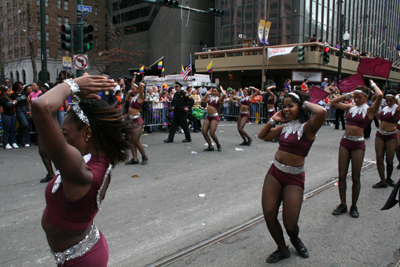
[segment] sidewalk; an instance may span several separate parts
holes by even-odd
[[[346,214],[339,216],[330,215],[336,206],[340,203],[337,186],[332,187],[307,200],[303,204],[299,222],[301,238],[309,250],[311,256],[307,259],[298,257],[285,232],[285,238],[292,253],[291,257],[273,265],[265,262],[269,254],[276,250],[276,246],[268,231],[264,221],[256,226],[226,239],[185,258],[169,266],[213,266],[218,267],[231,266],[347,266],[351,267],[362,266],[395,266],[400,258],[399,248],[400,242],[399,218],[400,212],[397,205],[388,211],[380,211],[393,188],[381,189],[372,189],[371,186],[378,181],[378,174],[375,166],[366,170],[362,174],[362,187],[358,205],[360,217],[355,219]],[[347,180],[347,191],[348,207],[351,197],[351,181]],[[393,177],[395,181],[398,173],[395,169]],[[279,218],[282,224],[280,213]]]

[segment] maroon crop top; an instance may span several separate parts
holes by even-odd
[[[217,109],[218,109],[221,104],[219,101],[219,98],[215,98],[213,96],[210,100],[209,98],[208,105]]]
[[[134,97],[133,97],[131,101],[130,102],[129,107],[133,109],[140,110],[141,110],[143,103],[142,101],[142,103],[138,103],[137,100],[137,99],[139,95],[138,95]]]
[[[270,96],[267,101],[267,104],[275,104],[275,97],[274,96]]]
[[[379,118],[382,122],[383,121],[390,123],[396,123],[400,120],[400,116],[397,115],[397,109],[398,105],[396,104],[395,104],[391,107],[386,106],[385,109],[384,107],[380,113]]]
[[[367,113],[368,105],[366,104],[361,105],[363,106],[355,106],[350,109],[346,117],[346,121],[347,125],[350,125],[359,127],[365,130],[371,121],[372,120],[368,118]]]
[[[104,184],[105,179],[109,173],[112,166],[109,162],[108,158],[100,156],[92,155],[90,159],[87,163],[87,165],[93,174],[93,183],[87,194],[78,200],[74,201],[68,200],[63,189],[63,184],[59,182],[59,187],[57,188],[58,183],[62,178],[58,175],[47,184],[45,192],[46,206],[43,216],[52,225],[60,229],[73,231],[86,229],[90,226],[100,207],[101,202],[100,197],[100,192]]]
[[[278,150],[279,150],[294,154],[299,156],[306,157],[315,139],[311,140],[306,137],[303,133],[303,130],[305,123],[302,124],[297,120],[287,123],[284,128],[283,128],[279,138],[279,146]]]
[[[250,106],[250,102],[251,103],[249,99],[249,97],[247,97],[242,99],[241,100],[241,104],[243,105]]]

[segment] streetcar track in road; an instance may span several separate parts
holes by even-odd
[[[147,265],[147,267],[157,267],[166,266],[176,262],[200,250],[210,246],[218,242],[227,238],[243,231],[255,225],[265,220],[264,219],[263,214],[261,214],[239,225],[233,227],[223,232],[204,240],[170,255],[160,259],[155,262],[151,264]],[[338,178],[336,178],[320,186],[305,193],[303,197],[303,202],[322,192],[328,189],[338,182]],[[366,165],[362,167],[361,172],[362,172],[376,165],[376,163],[370,160]],[[352,173],[348,171],[347,179],[351,178]],[[281,212],[282,210],[282,205],[278,211]]]

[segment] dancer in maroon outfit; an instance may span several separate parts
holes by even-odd
[[[346,188],[347,190],[346,179],[350,160],[352,164],[352,205],[350,209],[350,215],[354,218],[359,218],[359,213],[356,205],[359,197],[361,185],[360,183],[361,169],[365,152],[364,131],[371,121],[377,112],[381,103],[383,96],[382,92],[371,79],[370,82],[372,87],[375,91],[376,99],[373,105],[370,107],[366,104],[370,90],[370,89],[364,86],[357,86],[353,92],[335,98],[331,100],[331,104],[335,107],[347,111],[346,121],[347,123],[345,133],[340,143],[338,164],[339,174],[339,193],[341,204],[333,211],[332,215],[340,215],[347,212],[346,197]],[[344,99],[349,100],[353,97],[355,105],[341,103]]]
[[[269,121],[258,134],[259,138],[265,140],[279,139],[279,147],[275,155],[275,158],[266,176],[263,188],[262,197],[262,204],[265,220],[270,233],[279,248],[269,256],[266,261],[269,263],[274,263],[286,258],[290,257],[291,253],[285,242],[281,225],[277,218],[281,202],[283,202],[283,221],[286,231],[290,237],[291,242],[295,248],[299,256],[305,258],[309,257],[308,250],[299,238],[299,230],[298,221],[303,198],[305,176],[304,169],[304,165],[305,159],[314,141],[317,132],[323,124],[325,120],[327,112],[324,108],[316,104],[309,103],[310,96],[300,91],[294,91],[285,95],[283,102],[283,109],[272,116]],[[313,119],[309,119],[306,109],[310,111],[314,114]],[[286,123],[275,128],[272,127],[277,123]]]
[[[110,106],[93,93],[109,91],[115,87],[116,83],[101,76],[83,76],[76,79],[69,79],[36,100],[32,105],[32,114],[37,130],[42,138],[44,146],[51,159],[60,171],[48,184],[45,191],[46,205],[42,219],[42,226],[46,234],[47,240],[58,266],[92,266],[103,267],[107,266],[108,256],[108,247],[105,238],[93,222],[103,200],[111,178],[110,173],[112,166],[128,159],[129,144],[125,141],[124,134],[129,134],[131,130],[128,120],[123,118],[119,109]],[[74,106],[68,111],[63,123],[61,133],[56,116],[60,106],[71,93],[85,99]]]

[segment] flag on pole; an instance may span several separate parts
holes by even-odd
[[[265,24],[264,33],[264,43],[268,45],[269,45],[268,39],[269,35],[270,28],[271,26],[271,22],[267,21]]]
[[[144,74],[144,64],[139,70],[140,75],[141,74]]]
[[[163,61],[160,61],[158,64],[158,69],[163,69]]]
[[[163,67],[162,70],[161,76],[164,76],[164,72],[165,70]]]
[[[191,58],[191,53],[189,59],[189,60],[185,69],[184,76],[184,82],[186,82],[190,73],[191,73],[192,69]]]
[[[185,72],[182,64],[181,69],[181,74],[183,75]]]
[[[212,60],[207,67],[207,71],[208,73],[212,73],[213,69],[213,67]]]

